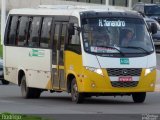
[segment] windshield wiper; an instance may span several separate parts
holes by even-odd
[[[120,48],[127,48],[134,49],[138,49],[145,52],[146,54],[150,54],[150,52],[149,52],[143,48],[139,47],[131,46],[125,47],[121,47],[120,45]]]
[[[124,58],[125,55],[122,51],[115,47],[109,46],[99,46],[97,47],[102,47],[107,48],[116,49]]]

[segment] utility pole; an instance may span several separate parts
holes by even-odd
[[[106,6],[109,6],[109,0],[106,0]]]
[[[3,44],[4,38],[5,27],[6,19],[6,0],[1,0],[1,44]]]
[[[132,0],[129,0],[129,5],[128,6],[130,10],[132,7]]]

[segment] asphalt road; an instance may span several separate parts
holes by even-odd
[[[117,98],[111,97],[97,97],[99,98],[94,97],[90,99],[88,99],[82,104],[76,104],[71,102],[70,95],[63,93],[52,93],[44,92],[41,97],[40,99],[24,99],[21,97],[20,88],[16,86],[13,85],[9,86],[0,86],[0,112],[12,112],[17,113],[38,114],[88,114],[129,114],[150,113],[160,113],[160,93],[157,92],[153,93],[148,93],[145,103],[141,104],[134,104],[130,96],[126,97],[115,97]]]
[[[19,87],[15,85],[11,85],[5,86],[0,83],[0,113],[3,112],[21,113],[23,114],[58,114],[56,118],[60,120],[63,118],[68,118],[71,120],[76,118],[80,120],[81,119],[85,118],[92,119],[89,117],[97,118],[97,120],[99,120],[99,116],[97,115],[101,115],[103,114],[102,118],[106,118],[105,114],[107,114],[109,119],[110,118],[116,118],[120,119],[119,118],[123,119],[123,116],[119,114],[130,114],[127,119],[131,119],[135,120],[136,118],[138,119],[142,119],[142,114],[151,113],[157,114],[160,114],[160,92],[148,93],[147,96],[146,101],[142,104],[137,104],[133,103],[132,98],[131,96],[119,97],[115,97],[115,98],[111,96],[105,97],[94,97],[87,99],[86,100],[83,104],[76,104],[72,102],[71,101],[70,95],[66,93],[55,93],[43,92],[40,99],[23,99],[21,96],[20,88]],[[160,67],[160,55],[158,55],[157,58],[158,65],[157,66],[158,70]],[[70,113],[75,115],[75,117],[69,117]],[[112,115],[113,114],[118,114],[118,116]],[[133,115],[137,114],[140,116],[135,116]],[[86,116],[86,115],[91,115],[87,117]],[[76,116],[77,113],[79,117]],[[160,119],[160,115],[159,115],[159,119],[158,120]],[[51,117],[51,115],[47,116]],[[62,114],[64,115],[59,115]],[[96,115],[98,116],[93,116]]]

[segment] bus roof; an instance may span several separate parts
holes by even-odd
[[[70,16],[74,16],[78,17],[80,12],[90,11],[97,12],[114,12],[112,13],[117,12],[126,13],[137,14],[137,12],[131,11],[126,8],[117,7],[109,6],[100,5],[96,6],[81,6],[65,5],[40,5],[39,7],[35,8],[28,8],[14,9],[9,12],[9,14],[26,15],[59,15]]]

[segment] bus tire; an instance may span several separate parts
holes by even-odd
[[[143,103],[145,100],[146,96],[146,92],[142,92],[138,93],[133,93],[132,96],[134,103]]]
[[[23,75],[21,82],[21,89],[22,97],[27,99],[32,98],[39,98],[41,93],[41,90],[34,88],[27,87],[26,81],[26,77],[24,76]]]
[[[4,80],[1,80],[3,85],[8,85],[9,83],[9,81],[7,81],[3,79]]]
[[[76,79],[74,78],[71,83],[71,93],[72,101],[78,104],[78,103],[82,103],[84,101],[84,97],[83,93],[79,93],[78,91],[78,87],[76,81]]]

